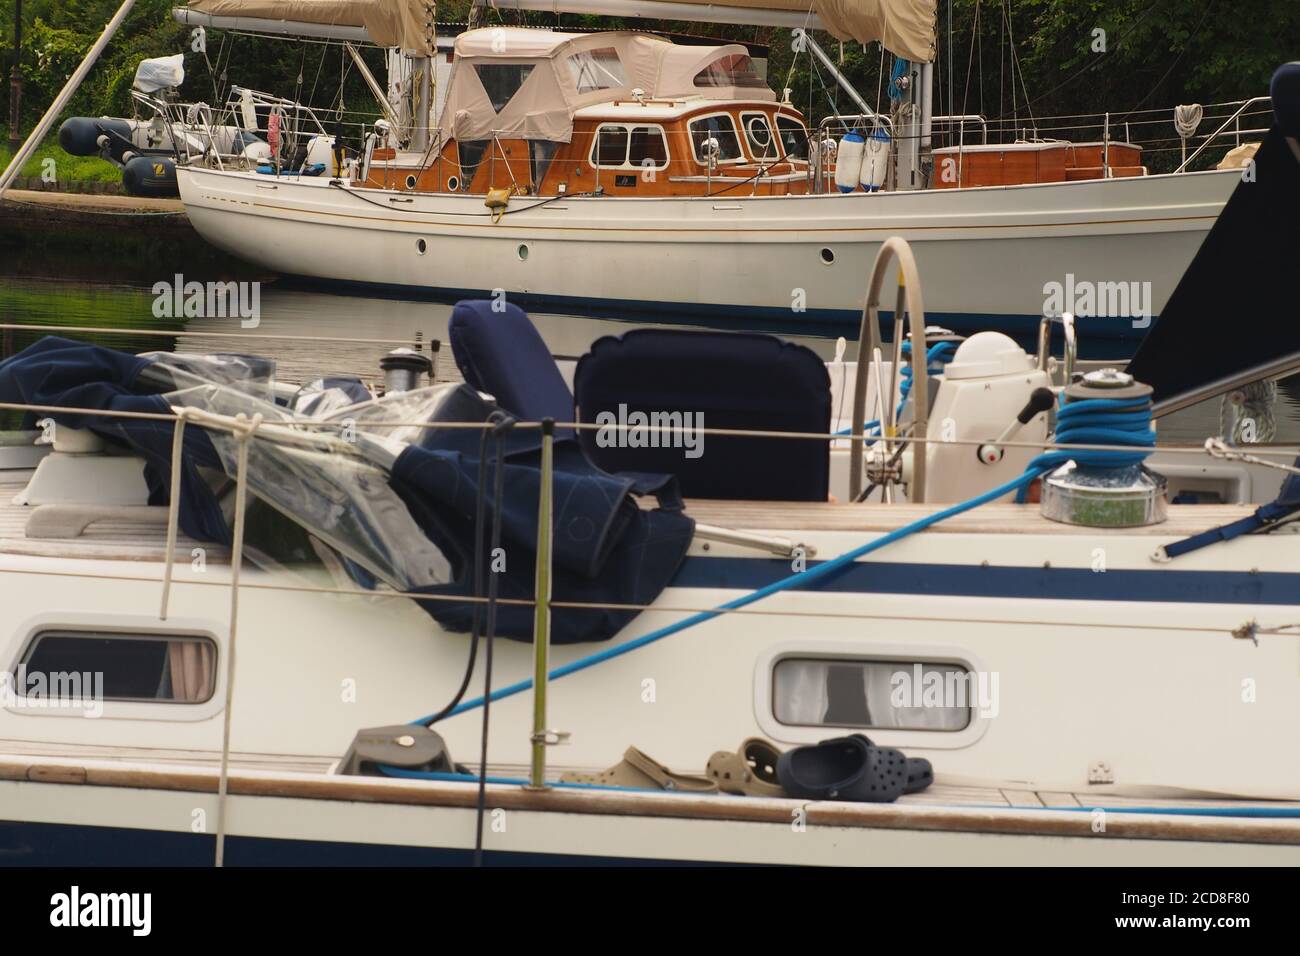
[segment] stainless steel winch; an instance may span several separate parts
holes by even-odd
[[[1045,476],[1042,483],[1041,513],[1049,519],[1069,524],[1103,528],[1139,527],[1163,522],[1167,515],[1167,479],[1140,463],[1115,467],[1069,461]],[[1151,387],[1134,381],[1131,375],[1113,368],[1106,368],[1087,373],[1064,390],[1065,404],[1093,399],[1144,400],[1152,394]]]

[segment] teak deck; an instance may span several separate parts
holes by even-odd
[[[778,502],[693,499],[687,502],[687,514],[701,523],[739,530],[882,532],[894,530],[941,509],[947,505],[877,504],[854,505],[825,502]],[[0,471],[0,553],[48,557],[159,562],[166,559],[165,527],[114,520],[93,523],[82,537],[74,539],[31,539],[24,533],[32,509],[12,503],[14,497],[26,486],[30,471]],[[1134,534],[1170,537],[1186,536],[1245,517],[1255,511],[1252,505],[1170,505],[1168,520],[1157,525],[1125,529],[1074,528],[1043,518],[1037,506],[993,503],[941,522],[925,533],[954,534],[1074,534],[1101,535]],[[228,562],[226,549],[182,536],[178,537],[175,560],[189,562],[192,548],[204,547],[207,562]]]

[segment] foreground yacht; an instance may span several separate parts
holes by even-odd
[[[449,336],[464,383],[424,382],[430,362],[410,349],[386,357],[383,394],[351,380],[286,387],[266,358],[158,353],[134,356],[59,338],[42,339],[0,366],[0,399],[32,428],[0,443],[0,580],[7,616],[0,647],[7,685],[0,717],[0,848],[6,861],[184,863],[468,862],[476,845],[493,861],[707,861],[898,865],[910,863],[1297,863],[1300,859],[1300,757],[1285,736],[1300,720],[1295,640],[1300,614],[1300,473],[1293,448],[1156,447],[1151,424],[1177,408],[1300,367],[1300,341],[1286,328],[1233,349],[1210,346],[1203,303],[1252,260],[1264,279],[1230,291],[1245,315],[1267,315],[1291,296],[1286,266],[1300,237],[1300,118],[1284,105],[1259,155],[1259,184],[1242,184],[1129,369],[1074,373],[1069,319],[1064,370],[1045,346],[1034,356],[997,331],[962,337],[926,327],[921,274],[905,241],[886,242],[868,286],[856,362],[830,363],[770,336],[646,329],[598,340],[576,366],[557,366],[517,305],[492,300],[458,305]],[[934,774],[875,796],[857,786],[867,765],[815,761],[827,737],[858,753],[902,753]],[[882,293],[899,266],[909,349],[876,342]],[[824,770],[816,787],[789,767]]]

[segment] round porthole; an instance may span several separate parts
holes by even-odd
[[[459,190],[460,180],[455,176],[450,176],[447,181],[447,190],[451,192],[455,192]]]
[[[529,254],[529,247],[525,244],[520,244],[517,248],[517,255],[520,261],[527,261]]]
[[[417,240],[416,245],[417,253],[422,256],[427,252],[427,244],[425,239],[421,238]]]
[[[833,264],[835,260],[835,255],[832,249],[825,247],[821,249],[820,254],[821,259],[824,264],[829,265]]]
[[[413,174],[411,174],[406,177],[405,183],[407,189],[414,189],[417,183],[417,177]]]

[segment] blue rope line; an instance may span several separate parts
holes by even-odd
[[[698,612],[680,621],[557,667],[547,674],[550,682],[615,658],[785,590],[811,587],[839,572],[862,557],[945,520],[1015,492],[1021,501],[1030,485],[1043,474],[1068,460],[1099,467],[1127,467],[1141,462],[1154,444],[1155,435],[1150,426],[1150,401],[1099,399],[1066,404],[1058,410],[1057,442],[1071,440],[1101,444],[1100,438],[1080,436],[1104,436],[1106,443],[1132,445],[1134,452],[1054,451],[1035,457],[1021,475],[979,495],[917,520],[807,570],[790,575],[708,611]],[[444,716],[450,717],[531,689],[534,681],[530,678],[493,690],[490,695],[463,701]],[[380,765],[385,774],[417,779],[474,779],[478,777],[399,769]],[[427,715],[411,722],[427,726],[435,715]],[[489,782],[515,782],[513,778],[489,778]]]
[[[477,774],[410,770],[381,764],[379,768],[385,776],[408,779],[435,780],[445,782],[461,782],[479,784],[480,778]],[[660,788],[647,788],[605,784],[594,784],[558,781],[548,783],[547,787],[583,790],[610,790],[627,792],[680,793],[704,793],[710,791],[666,791]],[[532,781],[522,778],[489,776],[482,782],[516,786],[528,786]]]
[[[1091,812],[1098,810],[1108,813],[1131,813],[1159,815],[1266,818],[1287,819],[1300,818],[1300,807],[1273,807],[1251,806],[1237,808],[1227,807],[1168,807],[1146,806],[1131,807],[1079,806],[1030,807],[1026,808],[1001,805],[981,805],[981,809],[1010,810],[1021,810],[1079,812]]]
[[[599,664],[719,616],[727,611],[747,606],[778,592],[797,587],[808,587],[842,570],[859,558],[949,518],[1016,491],[1038,477],[1038,473],[1027,471],[1020,476],[964,502],[956,504],[897,529],[837,557],[800,572],[795,573],[708,611],[698,612],[678,622],[555,668],[548,675],[549,680],[554,680]],[[492,691],[490,697],[493,702],[529,689],[533,686],[533,679],[529,678]],[[463,702],[449,712],[448,717],[482,706],[486,699],[481,696]],[[430,715],[411,722],[417,724],[427,724]]]
[[[1273,807],[1253,806],[1237,808],[1225,807],[1105,807],[1101,806],[1011,807],[1003,805],[980,805],[978,809],[1082,812],[1089,813],[1099,809],[1109,813],[1129,813],[1134,814],[1285,819],[1300,818],[1300,807]],[[394,778],[432,780],[444,782],[480,783],[478,775],[465,773],[415,771],[380,765],[385,775]],[[704,791],[667,790],[607,784],[594,784],[560,781],[548,783],[549,787],[560,789],[633,792],[638,793],[666,793],[676,795],[703,795]],[[491,775],[486,778],[487,783],[514,786],[524,786],[530,783],[527,779]],[[938,804],[942,806],[962,808],[958,805]]]

